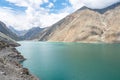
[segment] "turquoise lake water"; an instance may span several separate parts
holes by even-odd
[[[49,42],[30,42],[24,41],[22,42],[18,42],[23,46],[21,46],[17,48],[27,60],[22,63],[24,67],[28,68],[30,71],[32,73],[38,77],[39,77],[40,80],[120,80],[120,44],[95,44],[77,43],[61,43],[53,42],[55,43]]]

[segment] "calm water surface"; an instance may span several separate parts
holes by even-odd
[[[76,43],[62,43],[38,42],[30,42],[24,41],[22,42],[18,42],[23,46],[21,46],[17,48],[27,60],[22,63],[24,67],[28,68],[30,71],[42,80],[120,80],[120,44],[94,44]]]

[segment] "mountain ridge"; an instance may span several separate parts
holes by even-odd
[[[42,41],[57,41],[74,42],[120,42],[119,37],[119,35],[118,37],[120,31],[116,28],[119,28],[120,14],[120,2],[115,4],[114,4],[106,8],[102,9],[92,9],[92,10],[88,8],[87,9],[83,9],[84,7],[83,8],[78,10],[70,15],[69,15],[58,22],[50,27],[46,29],[41,32],[39,40]]]
[[[98,12],[102,14],[104,14],[106,11],[111,10],[119,6],[120,4],[120,2],[118,2],[114,4],[104,8],[100,9],[92,9],[85,6],[84,6],[81,8],[76,11],[79,11],[87,9]]]

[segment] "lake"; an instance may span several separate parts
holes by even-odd
[[[26,60],[22,63],[24,67],[28,68],[32,74],[36,75],[41,80],[120,80],[120,44],[108,44],[100,43],[102,44],[80,43],[72,43],[54,42],[34,42],[27,41],[23,41],[19,42],[21,45],[21,46],[17,48],[21,53],[27,60]]]

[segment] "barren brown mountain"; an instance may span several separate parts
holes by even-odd
[[[39,40],[42,41],[55,41],[72,42],[120,42],[120,3],[117,3],[115,4],[103,9],[90,9],[86,7],[84,7],[80,9],[72,14],[66,17],[57,23],[41,32]]]

